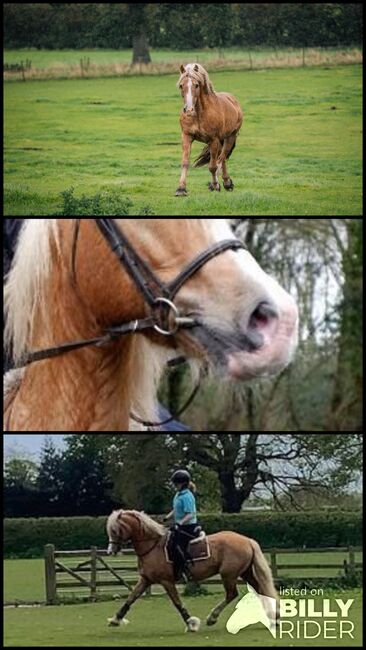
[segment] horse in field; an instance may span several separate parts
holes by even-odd
[[[234,184],[228,173],[226,162],[235,147],[237,137],[243,121],[243,112],[236,98],[231,94],[224,92],[215,92],[206,70],[198,62],[180,66],[181,75],[177,84],[180,89],[184,104],[180,117],[183,150],[181,175],[178,189],[176,191],[176,196],[187,196],[186,182],[192,143],[195,140],[206,143],[205,147],[195,162],[195,168],[209,164],[209,169],[212,175],[212,180],[209,184],[210,191],[221,191],[218,174],[222,172],[224,188],[229,191],[233,190]]]
[[[214,626],[222,613],[239,595],[237,584],[243,581],[252,587],[251,593],[255,592],[262,597],[262,602],[271,599],[273,606],[270,613],[274,625],[279,615],[277,604],[278,598],[271,570],[259,544],[253,539],[226,530],[206,537],[200,542],[207,551],[202,555],[201,550],[194,550],[193,546],[198,540],[190,544],[188,552],[194,556],[190,565],[191,580],[200,583],[216,575],[220,575],[226,596],[210,613],[206,621],[208,626]],[[115,555],[121,550],[124,542],[131,542],[138,558],[139,580],[125,602],[113,618],[108,619],[109,626],[114,627],[127,623],[125,617],[133,605],[151,585],[160,584],[165,590],[186,625],[186,631],[198,633],[201,623],[200,619],[190,614],[183,604],[177,589],[173,566],[169,561],[167,546],[169,539],[167,530],[143,512],[118,510],[111,514],[107,523],[107,530],[109,539],[108,554]],[[232,623],[233,632],[242,618],[236,615]]]

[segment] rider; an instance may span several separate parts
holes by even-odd
[[[175,567],[176,579],[178,580],[183,572],[188,580],[191,577],[188,565],[190,558],[187,549],[190,541],[195,538],[198,526],[197,519],[196,501],[194,496],[195,486],[192,482],[190,473],[186,470],[179,469],[175,471],[172,477],[172,482],[177,489],[173,503],[173,510],[164,518],[166,520],[174,516],[175,525],[173,530],[175,553]]]

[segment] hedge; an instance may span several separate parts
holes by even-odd
[[[271,512],[231,514],[203,514],[200,518],[200,522],[208,534],[226,530],[230,530],[256,539],[263,548],[286,548],[354,546],[362,545],[362,513],[357,511],[329,512]],[[87,549],[94,545],[105,549],[107,544],[106,525],[107,517],[98,517],[5,519],[4,524],[4,558],[19,558],[40,557],[46,544],[54,544],[57,549],[62,550]]]

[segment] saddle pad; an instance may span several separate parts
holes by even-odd
[[[207,535],[202,539],[197,540],[192,540],[188,547],[188,553],[192,559],[193,563],[200,561],[206,560],[211,558],[211,551],[209,541]],[[173,564],[172,556],[171,539],[171,532],[166,540],[164,549],[167,563]]]

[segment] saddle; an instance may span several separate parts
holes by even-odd
[[[193,564],[197,562],[209,559],[211,556],[211,551],[209,541],[205,533],[199,525],[195,530],[197,537],[191,540],[188,546],[187,550],[189,557],[189,562]],[[165,544],[165,554],[167,562],[174,565],[174,546],[171,544],[173,536],[169,531]]]

